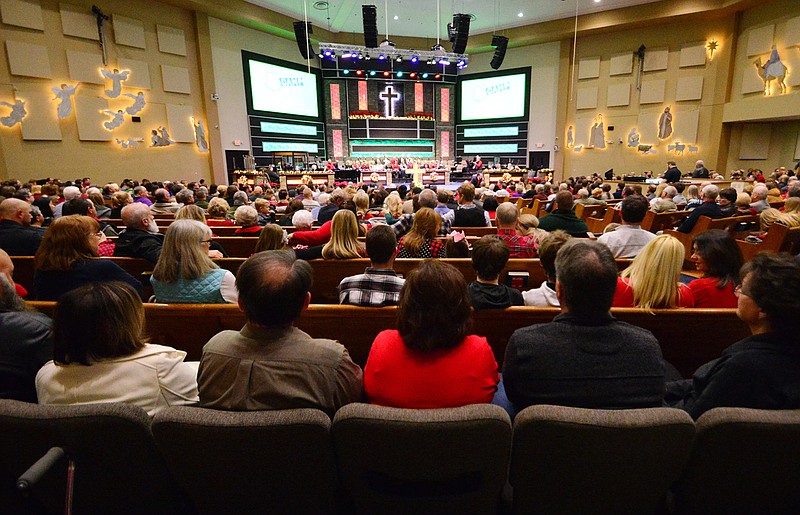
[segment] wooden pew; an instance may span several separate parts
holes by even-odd
[[[609,207],[605,212],[603,218],[589,217],[586,221],[589,231],[597,235],[602,234],[605,227],[612,223],[621,223],[621,211]]]
[[[789,228],[789,227],[780,223],[773,223],[770,227],[763,241],[759,243],[752,243],[742,240],[735,240],[742,251],[745,261],[750,261],[757,253],[764,252],[787,252],[793,255],[800,253],[800,227]]]
[[[712,219],[706,216],[700,216],[695,225],[690,233],[685,233],[674,230],[664,230],[664,234],[668,234],[678,239],[684,245],[686,254],[685,263],[692,254],[692,241],[694,237],[703,232],[713,229],[721,229],[732,234],[740,224],[744,224],[757,223],[759,219],[758,215],[745,215],[740,216]]]
[[[648,211],[645,216],[641,224],[641,228],[650,232],[655,233],[676,227],[678,225],[692,212],[690,211],[677,211],[656,213],[652,211]]]
[[[585,221],[590,217],[598,218],[603,216],[605,212],[607,206],[601,205],[588,205],[579,203],[575,203],[575,213],[577,217]]]
[[[701,365],[720,356],[721,352],[731,344],[749,335],[748,327],[736,315],[736,309],[693,309],[655,310],[654,314],[631,308],[614,308],[611,313],[618,319],[652,331],[660,342],[664,358],[675,366],[684,377],[689,377]],[[205,343],[221,330],[239,330],[244,324],[244,317],[236,305],[181,305],[145,304],[146,330],[152,343],[167,345],[186,351],[188,360],[199,360]],[[372,342],[380,331],[396,327],[396,308],[364,308],[349,306],[312,304],[302,315],[297,326],[312,336],[336,339],[347,347],[354,361],[364,367]],[[473,312],[473,333],[487,338],[501,369],[508,339],[515,330],[529,325],[550,322],[560,311],[556,308],[513,307],[505,310],[492,310]],[[52,302],[30,302],[31,306],[52,317],[56,304]]]

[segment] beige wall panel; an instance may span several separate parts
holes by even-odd
[[[640,104],[646,104],[663,103],[665,94],[665,80],[650,80],[642,82],[642,86],[640,94]]]
[[[176,54],[177,55],[186,56],[186,48],[185,35],[182,29],[161,25],[157,25],[157,30],[159,50],[164,53]]]
[[[623,75],[632,73],[633,65],[633,53],[629,52],[623,54],[615,55],[610,58],[610,64],[609,75],[613,76],[618,75]]]
[[[52,78],[51,68],[47,48],[46,46],[26,43],[8,40],[6,46],[9,64],[9,70],[12,75],[31,77]]]
[[[797,139],[794,154],[793,159],[797,160],[800,159],[800,131],[798,131]]]
[[[669,49],[652,49],[654,50],[647,49],[644,61],[644,71],[653,71],[666,70],[668,66]]]
[[[768,123],[761,123],[757,124],[744,124],[742,128],[740,148],[739,151],[739,159],[746,160],[763,160],[768,158],[769,154],[772,125]]]
[[[189,76],[189,70],[186,68],[167,65],[161,65],[162,77],[163,91],[187,94],[191,94],[191,84]]]
[[[746,56],[755,56],[761,54],[769,53],[772,46],[775,26],[771,24],[766,26],[750,30],[747,36],[747,45]]]
[[[640,135],[640,143],[644,145],[659,145],[658,134],[658,121],[662,111],[654,109],[640,112],[638,118],[638,123],[637,127]],[[664,146],[664,151],[666,151],[666,146]]]
[[[41,7],[38,2],[22,0],[0,0],[0,16],[4,24],[42,31],[44,27]]]
[[[123,82],[123,86],[127,88],[146,89],[151,89],[151,80],[149,70],[149,65],[147,62],[137,60],[120,58],[118,62],[119,68],[121,70],[131,70],[127,80]]]
[[[593,109],[597,108],[598,88],[594,87],[588,87],[586,88],[581,88],[577,89],[576,109]]]
[[[700,76],[680,77],[677,82],[676,101],[685,101],[702,100],[703,86],[704,79],[702,75]]]
[[[166,108],[169,132],[172,140],[179,143],[195,143],[195,138],[194,131],[191,119],[194,114],[192,106],[170,104],[166,104]]]
[[[113,17],[114,40],[118,44],[142,49],[146,48],[144,25],[142,21],[136,19],[130,18],[116,14]]]
[[[99,41],[96,19],[91,13],[90,8],[61,3],[60,10],[63,34],[80,38]]]
[[[76,119],[79,137],[81,141],[113,141],[113,132],[106,130],[103,126],[103,122],[107,121],[110,117],[102,111],[109,109],[108,99],[98,97],[74,95]]]
[[[598,78],[600,73],[600,57],[592,57],[579,60],[578,79],[587,79]]]
[[[101,53],[87,53],[67,50],[67,60],[70,80],[88,83],[105,85],[105,80],[99,69],[103,68],[102,57]]]
[[[763,80],[758,75],[754,66],[752,68],[743,70],[742,79],[741,94],[759,93],[763,93],[765,86]]]
[[[613,84],[608,86],[607,93],[607,107],[629,106],[630,102],[630,94],[631,86],[627,83],[623,83],[621,84]]]
[[[60,127],[51,93],[40,87],[33,86],[29,88],[19,85],[15,94],[16,99],[25,101],[26,116],[21,123],[23,140],[38,140],[61,141],[62,137]]]
[[[800,46],[800,15],[787,21],[786,24],[783,44],[788,47]]]
[[[574,146],[586,148],[590,142],[591,132],[591,128],[595,120],[594,114],[591,116],[584,116],[576,119],[574,127]]]
[[[680,54],[680,62],[679,67],[683,68],[685,67],[704,66],[706,63],[706,51],[705,42],[701,42],[693,45],[682,48]]]
[[[673,134],[670,142],[676,141],[687,144],[693,144],[697,142],[697,136],[700,112],[699,108],[691,111],[679,111],[674,113],[673,120]],[[688,148],[685,150],[688,152]]]

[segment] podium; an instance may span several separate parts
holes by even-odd
[[[310,181],[317,185],[321,185],[325,184],[332,185],[334,184],[334,171],[311,171],[309,172],[279,172],[280,176],[280,187],[284,189],[297,189],[300,185],[304,185]]]
[[[383,170],[377,171],[366,170],[362,171],[361,170],[360,181],[363,184],[380,185],[378,184],[391,185],[391,170]]]

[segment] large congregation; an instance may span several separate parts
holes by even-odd
[[[664,180],[644,191],[637,185],[613,187],[596,176],[575,178],[562,183],[462,184],[456,189],[310,184],[291,190],[252,185],[133,181],[95,187],[88,181],[5,182],[0,192],[0,313],[3,397],[54,405],[124,402],[140,406],[152,415],[171,405],[198,405],[215,409],[241,411],[312,407],[331,414],[347,403],[364,402],[403,408],[435,408],[494,402],[513,414],[530,405],[543,404],[612,409],[669,406],[684,408],[695,418],[718,406],[782,409],[800,408],[800,297],[800,260],[787,254],[760,253],[746,262],[731,232],[718,229],[692,232],[701,216],[717,219],[745,214],[758,216],[759,229],[767,234],[773,224],[800,226],[800,182],[791,171],[777,170],[771,181],[749,183],[743,193],[709,183],[687,185],[670,177],[671,163]],[[652,332],[615,319],[611,308],[660,309],[733,308],[752,333],[686,379],[664,358]],[[363,371],[339,342],[301,331],[294,325],[312,300],[313,269],[307,261],[369,259],[364,273],[343,278],[337,292],[340,303],[366,307],[397,306],[397,326],[376,336]],[[146,343],[143,301],[173,304],[237,303],[247,321],[241,331],[222,331],[205,344],[200,362],[186,361],[183,350]],[[551,322],[518,329],[508,341],[501,370],[485,337],[471,333],[471,311],[516,306],[558,307],[562,312]],[[214,262],[230,255],[216,235],[224,226],[240,237],[258,240],[235,274]],[[511,259],[540,259],[546,280],[530,287],[504,283],[502,273]],[[596,236],[574,209],[578,205],[605,205],[619,212],[620,220]],[[673,230],[656,234],[640,227],[647,212],[688,211]],[[148,285],[119,266],[110,256],[144,259],[153,266]],[[32,255],[35,271],[32,286],[14,282],[14,260]],[[54,320],[34,311],[24,300],[57,301]],[[395,259],[424,258],[404,279],[394,270]],[[470,259],[477,277],[469,283],[449,259]],[[537,219],[527,207],[545,203],[549,213]],[[495,228],[480,237],[465,234],[468,227]],[[357,332],[359,320],[341,320]],[[690,248],[676,237],[690,234]]]

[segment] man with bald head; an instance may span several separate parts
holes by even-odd
[[[169,191],[163,188],[160,188],[155,191],[154,196],[156,201],[150,208],[152,214],[173,214],[179,210],[182,206],[179,204],[171,201],[171,197]]]
[[[554,203],[555,210],[551,213],[545,216],[540,220],[539,229],[551,232],[555,230],[563,230],[574,237],[579,237],[583,238],[587,237],[588,227],[584,221],[576,216],[573,210],[574,202],[572,194],[567,190],[563,190],[558,192],[555,198]]]
[[[31,226],[32,214],[32,206],[24,200],[13,198],[7,198],[0,203],[0,249],[5,250],[10,256],[34,256],[43,238],[45,230]]]
[[[526,236],[521,236],[516,232],[518,217],[518,211],[515,204],[511,202],[504,202],[497,207],[496,214],[496,222],[498,226],[497,235],[507,244],[510,251],[509,258],[533,258],[537,257],[537,249],[533,238]]]
[[[709,170],[704,166],[704,162],[701,160],[697,160],[696,163],[695,168],[692,173],[692,178],[709,178],[710,176]]]
[[[125,206],[121,211],[121,217],[126,229],[120,233],[114,252],[114,257],[129,257],[142,258],[154,264],[156,263],[160,255],[164,238],[160,233],[148,206],[142,203],[132,203]]]

